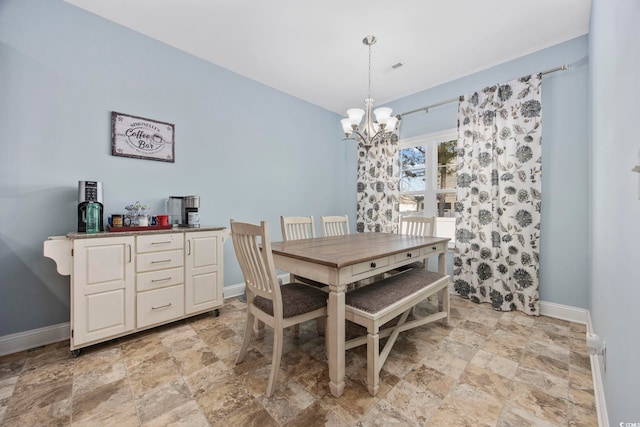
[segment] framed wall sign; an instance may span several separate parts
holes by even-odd
[[[116,112],[112,112],[111,118],[112,122],[112,155],[168,162],[175,163],[174,133],[174,125],[167,123],[140,117],[128,115]]]

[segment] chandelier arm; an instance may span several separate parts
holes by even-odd
[[[377,139],[384,139],[383,136],[385,132],[383,131],[385,130],[380,130],[373,136],[372,141],[376,140]]]
[[[366,146],[367,139],[360,131],[356,130],[355,130],[351,133],[354,134],[355,134],[360,138],[348,137],[345,139],[350,139],[362,142],[364,146],[365,144]]]
[[[366,137],[358,131],[354,131],[351,135],[356,134],[357,136],[358,137],[350,136],[343,138],[343,140],[354,140],[360,145],[365,148],[365,149],[368,153],[369,149],[373,146],[373,139],[372,139],[368,141]]]

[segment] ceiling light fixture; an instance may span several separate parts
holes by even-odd
[[[345,139],[355,140],[368,151],[373,146],[388,138],[395,136],[397,138],[394,132],[398,123],[398,117],[391,116],[392,109],[387,107],[377,108],[373,113],[376,117],[376,121],[373,120],[372,111],[374,101],[371,95],[371,47],[377,41],[375,36],[370,35],[365,37],[362,41],[369,49],[369,78],[368,95],[365,101],[366,111],[358,108],[355,108],[347,110],[348,118],[341,119],[341,123],[345,134]],[[361,127],[360,123],[364,115],[365,120]]]

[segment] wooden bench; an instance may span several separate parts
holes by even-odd
[[[345,343],[345,350],[367,344],[367,387],[371,395],[375,396],[379,387],[379,377],[380,371],[390,352],[400,332],[442,319],[447,323],[450,312],[448,287],[449,283],[449,276],[420,269],[412,269],[360,288],[346,294],[345,299],[345,319],[367,328],[367,335],[350,340]],[[439,306],[439,311],[427,316],[407,321],[413,306],[442,290],[441,302]],[[380,330],[386,323],[400,315],[397,323],[393,326]],[[379,349],[379,340],[389,335],[389,338],[381,353]]]

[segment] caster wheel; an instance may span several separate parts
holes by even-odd
[[[81,350],[79,349],[74,349],[76,350],[71,350],[70,355],[71,353],[72,358],[77,358],[80,354]]]
[[[220,311],[219,309],[215,309],[214,312],[214,316],[217,317],[220,315]]]

